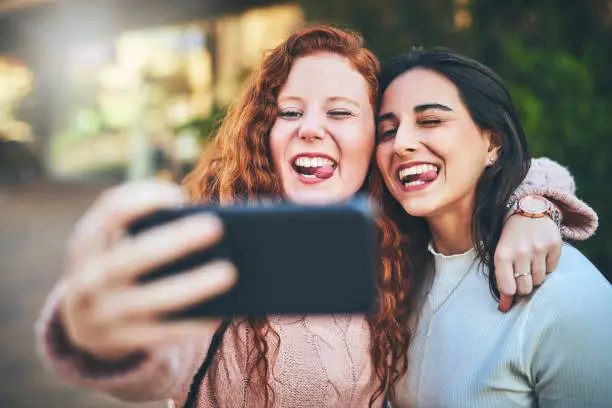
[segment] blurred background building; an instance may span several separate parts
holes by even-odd
[[[445,46],[471,56],[492,67],[507,82],[521,113],[533,156],[547,156],[567,166],[575,176],[579,196],[595,208],[600,216],[600,227],[595,237],[576,245],[612,280],[612,191],[610,187],[612,143],[612,0],[519,0],[500,2],[481,0],[295,0],[0,0],[0,293],[0,407],[93,407],[124,406],[90,394],[69,389],[44,373],[32,347],[32,327],[47,292],[61,274],[63,244],[74,222],[102,189],[121,180],[155,177],[179,180],[193,164],[250,72],[269,50],[306,22],[325,22],[361,31],[368,45],[383,61],[414,46]]]
[[[548,156],[569,167],[576,178],[579,195],[596,208],[602,219],[598,236],[581,247],[601,269],[612,269],[612,232],[608,227],[612,218],[612,193],[606,188],[612,169],[608,157],[612,143],[612,76],[608,75],[612,60],[612,0],[519,0],[497,4],[486,0],[368,1],[353,4],[351,0],[273,0],[0,0],[0,184],[14,184],[42,177],[115,181],[156,176],[178,180],[189,169],[244,81],[266,52],[306,21],[328,22],[362,32],[369,46],[383,61],[396,53],[409,50],[413,45],[450,47],[488,64],[506,80],[521,111],[534,156]]]
[[[4,139],[30,144],[40,162],[36,172],[43,170],[53,177],[99,178],[116,180],[149,177],[161,172],[168,177],[179,178],[184,165],[189,166],[198,155],[202,140],[236,94],[245,78],[259,62],[264,52],[277,44],[305,20],[301,7],[295,4],[270,4],[266,2],[226,2],[129,0],[125,1],[0,1],[0,8],[0,90],[0,130]],[[12,172],[18,181],[28,176],[21,167],[19,172]]]

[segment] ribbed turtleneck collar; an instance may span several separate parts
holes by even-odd
[[[448,271],[454,274],[459,274],[463,275],[472,265],[476,258],[476,251],[474,247],[464,253],[451,255],[445,255],[441,254],[436,251],[432,242],[430,242],[428,246],[429,252],[433,254],[435,262],[436,274],[444,273]]]
[[[475,267],[477,263],[476,250],[473,248],[462,254],[450,255],[444,255],[437,252],[430,241],[428,248],[429,252],[433,254],[435,267],[435,275],[433,283],[428,296],[427,303],[429,303],[431,313],[435,313],[438,309],[454,291],[471,269]]]

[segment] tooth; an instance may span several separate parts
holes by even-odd
[[[407,187],[411,186],[415,186],[425,184],[425,182],[420,180],[415,180],[417,181],[408,182],[403,184]]]
[[[322,167],[323,165],[323,159],[321,158],[316,158],[316,167]]]

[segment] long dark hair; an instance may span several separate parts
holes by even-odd
[[[403,74],[415,68],[427,69],[442,75],[454,84],[474,123],[482,130],[490,130],[501,142],[501,151],[496,162],[487,168],[477,184],[475,205],[471,224],[473,244],[480,262],[489,270],[489,285],[494,298],[500,298],[494,271],[494,253],[500,237],[505,213],[512,194],[526,176],[531,162],[527,141],[511,96],[503,81],[489,68],[474,60],[444,49],[424,50],[414,48],[411,52],[397,56],[382,68],[380,79],[380,98],[394,80]],[[425,220],[409,216],[383,185],[379,174],[373,182],[374,188],[382,201],[387,216],[397,224],[401,232],[407,236],[404,250],[409,261],[407,268],[410,274],[410,287],[411,301],[422,303],[425,295],[425,286],[430,284],[433,273],[432,258],[426,248],[431,236]]]

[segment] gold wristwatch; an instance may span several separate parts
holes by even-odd
[[[512,200],[507,207],[508,209],[505,219],[506,221],[511,215],[518,214],[532,218],[539,218],[545,216],[549,216],[560,229],[562,221],[562,214],[558,207],[549,200],[544,197],[536,195],[527,195],[517,199]]]

